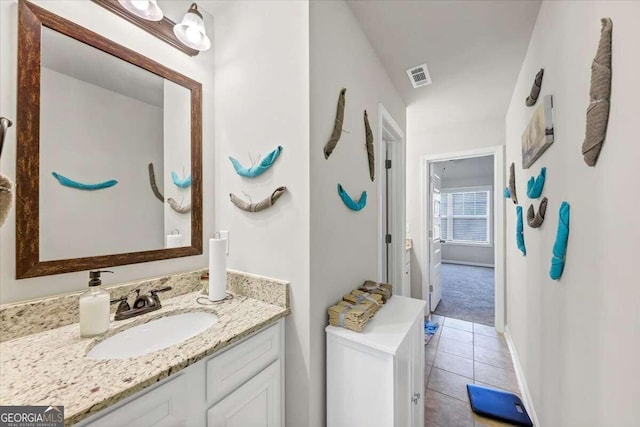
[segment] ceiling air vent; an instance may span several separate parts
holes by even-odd
[[[422,86],[428,85],[432,83],[432,81],[426,64],[415,66],[405,70],[410,80],[413,87],[416,88]]]

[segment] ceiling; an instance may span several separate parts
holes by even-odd
[[[68,76],[138,100],[158,107],[163,108],[164,100],[164,79],[155,74],[65,35],[45,27],[42,32],[42,50],[41,65],[45,67]]]
[[[443,182],[446,180],[453,180],[472,179],[489,177],[493,180],[494,162],[493,156],[481,156],[483,157],[478,157],[450,160],[436,163],[440,168],[440,172]]]
[[[424,114],[430,116],[436,113],[440,121],[459,122],[488,117],[504,117],[528,46],[531,33],[541,4],[540,0],[506,1],[474,0],[470,1],[419,1],[385,0],[373,1],[349,0],[349,5],[381,60],[395,86],[409,107],[424,108]],[[405,69],[426,62],[434,84],[414,89],[406,75]]]

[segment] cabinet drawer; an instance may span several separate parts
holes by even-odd
[[[268,366],[278,358],[281,344],[281,323],[274,325],[221,354],[209,360],[206,367],[207,383],[207,405],[217,402]]]
[[[178,374],[176,377],[127,403],[112,410],[100,417],[84,425],[88,427],[139,427],[154,426],[171,427],[186,426],[189,418],[193,416],[190,410],[190,393],[187,375]]]

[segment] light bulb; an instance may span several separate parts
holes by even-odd
[[[163,18],[162,10],[158,6],[156,0],[118,0],[118,3],[128,12],[142,19],[153,21],[161,21]]]
[[[202,36],[199,30],[194,26],[190,26],[185,29],[185,34],[189,41],[193,43],[197,43],[201,41]]]
[[[144,11],[148,9],[149,5],[149,0],[131,0],[131,3],[133,7],[140,11]]]
[[[173,31],[178,40],[190,48],[201,51],[209,49],[212,44],[206,34],[206,30],[202,15],[197,9],[197,5],[193,3],[185,15],[180,23],[175,24]]]

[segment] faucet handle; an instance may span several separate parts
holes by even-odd
[[[150,294],[153,296],[157,294],[158,293],[165,292],[170,290],[173,288],[170,286],[166,286],[166,287],[155,289],[150,291]]]
[[[157,294],[161,292],[165,292],[170,290],[173,288],[170,286],[166,286],[166,287],[155,289],[150,291],[150,295],[153,301],[159,306],[161,306],[161,302],[159,297]]]
[[[124,296],[110,301],[110,304],[120,303],[119,304],[117,308],[116,313],[120,313],[123,312],[128,311],[131,309],[129,304],[127,300],[127,296]]]

